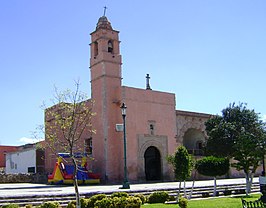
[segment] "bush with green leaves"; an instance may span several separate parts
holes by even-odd
[[[112,198],[111,198],[113,206],[114,207],[120,207],[118,208],[122,207],[120,208],[126,207],[127,204],[126,197],[114,197]]]
[[[117,197],[129,197],[129,194],[125,192],[117,192],[113,193],[110,197],[112,198]]]
[[[8,205],[4,205],[0,208],[19,208],[19,205],[17,204],[6,204]]]
[[[98,194],[96,195],[95,195],[89,198],[88,202],[87,200],[87,204],[86,208],[94,208],[95,206],[96,201],[99,201],[105,198],[106,198],[108,197],[104,194]]]
[[[138,197],[131,196],[127,197],[121,196],[123,197],[114,197],[104,198],[101,200],[96,201],[95,206],[95,208],[131,208],[140,208],[142,203],[141,199]]]
[[[76,208],[76,201],[73,201],[73,200],[69,202],[66,208]]]
[[[112,199],[111,198],[107,198],[107,197],[100,200],[97,200],[94,205],[95,208],[108,208],[106,207],[110,208],[114,208]]]
[[[88,204],[90,200],[90,199],[81,198],[80,200],[81,208],[88,208]],[[76,208],[76,201],[74,200],[72,201],[70,201],[67,206],[67,208]]]
[[[148,203],[165,203],[163,202],[168,201],[169,197],[169,194],[167,192],[163,191],[157,191],[159,192],[155,192],[149,195],[148,199]]]
[[[201,174],[207,176],[213,176],[211,177],[221,176],[225,174],[229,171],[230,165],[229,160],[226,158],[221,158],[212,156],[208,156],[201,159],[196,162],[196,170]]]
[[[186,198],[182,197],[180,197],[178,201],[178,203],[180,207],[181,208],[187,208],[188,206],[188,200]]]
[[[46,202],[37,207],[40,208],[59,208],[60,206],[61,205],[57,202]]]
[[[138,194],[140,193],[134,195],[134,197],[136,197],[140,198],[140,199],[142,202],[143,205],[146,201],[146,197],[142,194]]]
[[[129,196],[130,197],[126,198],[127,204],[125,208],[140,208],[142,204],[142,202],[140,198],[139,197]],[[115,207],[118,208],[120,207]]]

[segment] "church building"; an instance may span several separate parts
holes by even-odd
[[[97,134],[87,135],[83,137],[85,144],[89,145],[94,160],[91,164],[92,171],[101,174],[101,180],[107,183],[113,183],[122,182],[124,178],[124,141],[123,120],[120,107],[124,103],[127,108],[125,120],[126,134],[126,143],[127,173],[129,182],[162,181],[173,180],[173,168],[168,163],[166,159],[169,154],[173,154],[179,145],[184,145],[190,153],[197,156],[202,155],[202,145],[207,137],[204,124],[211,115],[207,114],[176,110],[176,101],[175,94],[171,93],[152,90],[149,81],[149,75],[146,76],[146,89],[136,88],[122,85],[122,57],[120,53],[120,48],[119,31],[113,29],[106,16],[103,16],[99,18],[95,31],[91,32],[90,55],[91,89],[91,98],[94,102],[93,111],[97,115],[93,117],[92,124]],[[54,159],[46,152],[46,170],[50,172],[53,167]]]

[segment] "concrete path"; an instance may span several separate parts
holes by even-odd
[[[27,196],[31,195],[34,196],[57,195],[64,195],[71,194],[75,193],[73,186],[60,186],[40,184],[20,183],[16,183],[12,184],[0,184],[0,198],[8,198],[16,196]],[[136,192],[140,191],[143,192],[145,191],[174,189],[175,188],[177,189],[179,184],[176,182],[166,182],[162,183],[157,183],[135,184],[131,184],[130,189],[126,189],[125,191]],[[114,192],[121,191],[121,185],[90,185],[86,186],[79,186],[80,194],[84,194],[92,192],[95,193],[110,193]],[[239,178],[237,179],[225,179],[217,180],[217,185],[245,184],[245,178]],[[200,187],[213,186],[213,180],[207,180],[203,181],[195,181],[195,187]],[[192,182],[190,181],[186,183],[186,187],[192,187]],[[258,182],[258,178],[254,178],[254,182]]]

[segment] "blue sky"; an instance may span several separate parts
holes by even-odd
[[[32,137],[32,133],[38,125],[43,124],[43,111],[40,107],[44,100],[48,102],[53,96],[53,86],[56,85],[59,89],[74,88],[74,80],[79,79],[82,85],[81,90],[90,94],[89,48],[90,38],[90,33],[94,31],[99,17],[103,15],[103,6],[108,6],[106,15],[114,28],[120,32],[123,78],[123,85],[141,88],[145,88],[145,76],[148,72],[151,77],[151,86],[153,90],[172,92],[176,94],[176,109],[215,114],[219,114],[221,110],[233,102],[246,102],[249,109],[254,109],[263,117],[266,113],[265,81],[266,71],[266,0],[180,0],[150,1],[136,0],[132,1],[116,0],[55,0],[2,0],[0,4],[0,85],[1,98],[0,145],[19,145],[29,141]]]

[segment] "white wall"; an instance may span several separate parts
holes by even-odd
[[[32,149],[28,149],[15,152],[9,153],[6,154],[6,172],[7,174],[22,173],[28,173],[28,169],[29,167],[33,167],[35,168],[35,172],[33,173],[36,173],[36,149],[34,148],[30,148]]]

